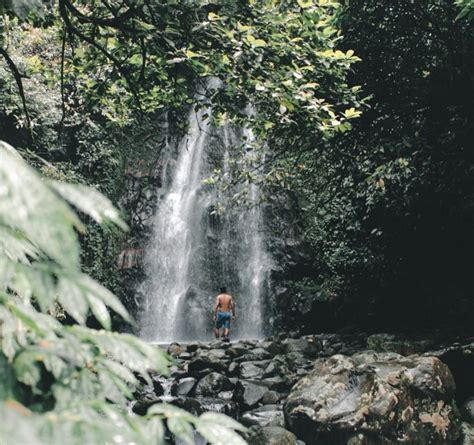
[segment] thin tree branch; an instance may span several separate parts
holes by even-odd
[[[71,13],[74,16],[82,23],[89,23],[94,24],[100,26],[104,26],[121,29],[125,29],[132,30],[123,24],[134,16],[135,11],[132,7],[120,15],[110,19],[104,18],[95,17],[86,15],[82,13],[68,0],[61,0],[60,3],[63,3]]]
[[[15,63],[11,58],[5,49],[0,47],[0,54],[2,55],[6,62],[15,79],[19,92],[22,102],[23,110],[26,118],[27,126],[31,139],[33,139],[33,135],[31,125],[31,121],[27,105],[22,79],[24,76],[20,73]]]
[[[62,114],[58,132],[58,136],[60,136],[62,132],[63,124],[65,119],[66,113],[65,103],[64,86],[64,75],[65,53],[66,39],[67,35],[67,31],[66,27],[64,27],[62,40],[61,55],[60,81],[61,105]]]
[[[138,94],[134,84],[132,80],[122,65],[122,62],[100,45],[93,39],[82,32],[72,24],[66,8],[68,0],[59,0],[59,9],[68,31],[94,47],[102,53],[106,58],[110,60],[124,78],[127,83],[141,113],[143,112]]]

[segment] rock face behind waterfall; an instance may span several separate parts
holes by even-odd
[[[436,444],[453,443],[460,435],[460,425],[454,402],[455,384],[449,368],[435,357],[404,357],[398,354],[365,352],[349,357],[341,355],[317,360],[313,370],[294,386],[285,404],[284,411],[288,426],[308,443],[331,444],[349,440],[351,444],[360,443],[381,443],[385,443]]]

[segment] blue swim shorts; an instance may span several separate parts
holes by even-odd
[[[215,323],[215,327],[219,330],[222,326],[226,329],[230,329],[231,316],[232,316],[231,312],[218,312],[217,314],[217,318]]]

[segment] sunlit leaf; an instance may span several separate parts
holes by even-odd
[[[82,227],[76,215],[50,190],[37,173],[26,164],[12,147],[0,140],[0,222],[8,226],[12,229],[21,231],[35,244],[64,267],[74,269],[79,269],[79,247],[73,227]],[[35,221],[34,225],[31,221]]]
[[[53,181],[52,185],[57,192],[65,199],[80,210],[88,215],[100,224],[111,222],[124,230],[128,229],[127,225],[120,217],[119,213],[112,204],[109,199],[96,190],[80,184],[70,184],[62,182]]]

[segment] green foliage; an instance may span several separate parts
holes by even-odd
[[[104,287],[80,271],[79,245],[75,231],[84,228],[66,200],[101,224],[125,225],[108,199],[89,188],[44,179],[24,162],[18,153],[5,142],[0,143],[0,306],[0,369],[3,377],[0,386],[0,412],[4,421],[0,424],[0,442],[51,444],[70,443],[164,443],[164,429],[160,421],[167,418],[168,428],[178,437],[188,438],[192,425],[214,444],[223,443],[219,437],[225,437],[228,444],[243,444],[243,440],[232,430],[241,430],[240,425],[230,419],[205,414],[197,418],[168,406],[153,406],[144,418],[127,413],[127,404],[138,384],[137,375],[150,382],[150,372],[167,373],[168,359],[161,350],[130,335],[110,332],[110,308],[126,320],[130,318],[120,301]],[[52,316],[59,305],[75,322],[66,326]],[[105,330],[94,330],[84,326],[91,313]]]
[[[468,20],[473,20],[474,18],[474,1],[472,0],[455,0],[455,4],[460,8],[460,11],[457,17],[457,20],[465,18]]]
[[[17,16],[22,18],[26,18],[30,15],[37,15],[42,16],[44,12],[43,5],[41,0],[3,0],[0,4],[0,13],[11,12]]]
[[[212,103],[216,124],[233,123],[250,128],[255,136],[254,155],[248,156],[248,139],[235,149],[236,157],[229,162],[233,178],[238,182],[287,187],[298,171],[292,160],[304,153],[313,153],[315,146],[342,132],[348,131],[361,112],[358,88],[348,86],[347,77],[358,58],[351,49],[340,51],[341,38],[338,21],[342,8],[336,1],[272,2],[251,1],[210,3],[206,2],[135,3],[124,9],[121,1],[95,2],[63,0],[46,14],[41,27],[11,18],[5,33],[8,51],[21,71],[30,77],[23,80],[34,142],[24,130],[28,125],[17,89],[9,72],[0,70],[0,103],[6,116],[0,126],[8,141],[19,147],[28,147],[50,163],[41,169],[53,177],[62,175],[71,181],[95,186],[108,197],[117,200],[120,193],[126,161],[143,157],[143,146],[165,113],[177,126],[184,125],[187,106],[196,102],[196,94],[211,76],[221,78],[223,86],[206,89],[198,102]],[[114,275],[110,271],[122,238],[118,235],[111,237],[100,228],[89,226],[82,238],[84,269],[105,284],[116,285]],[[220,188],[233,188],[217,171],[211,181]],[[234,201],[245,201],[248,187],[240,187]],[[272,146],[273,155],[266,156],[266,146]],[[267,165],[265,170],[255,169],[255,164]],[[34,156],[28,156],[29,161],[38,164]]]
[[[299,158],[301,173],[293,181],[300,192],[306,238],[312,246],[320,279],[334,287],[334,292],[343,298],[347,316],[363,323],[369,313],[376,314],[381,323],[406,321],[435,323],[450,316],[465,321],[469,313],[462,308],[457,315],[456,310],[471,301],[468,265],[472,263],[472,251],[463,240],[470,238],[473,214],[472,175],[473,161],[470,146],[469,127],[472,123],[472,23],[456,19],[458,12],[451,1],[426,1],[387,6],[379,2],[351,1],[344,13],[341,24],[347,47],[354,48],[362,60],[351,78],[371,97],[370,104],[350,133],[340,135],[312,155]]]

